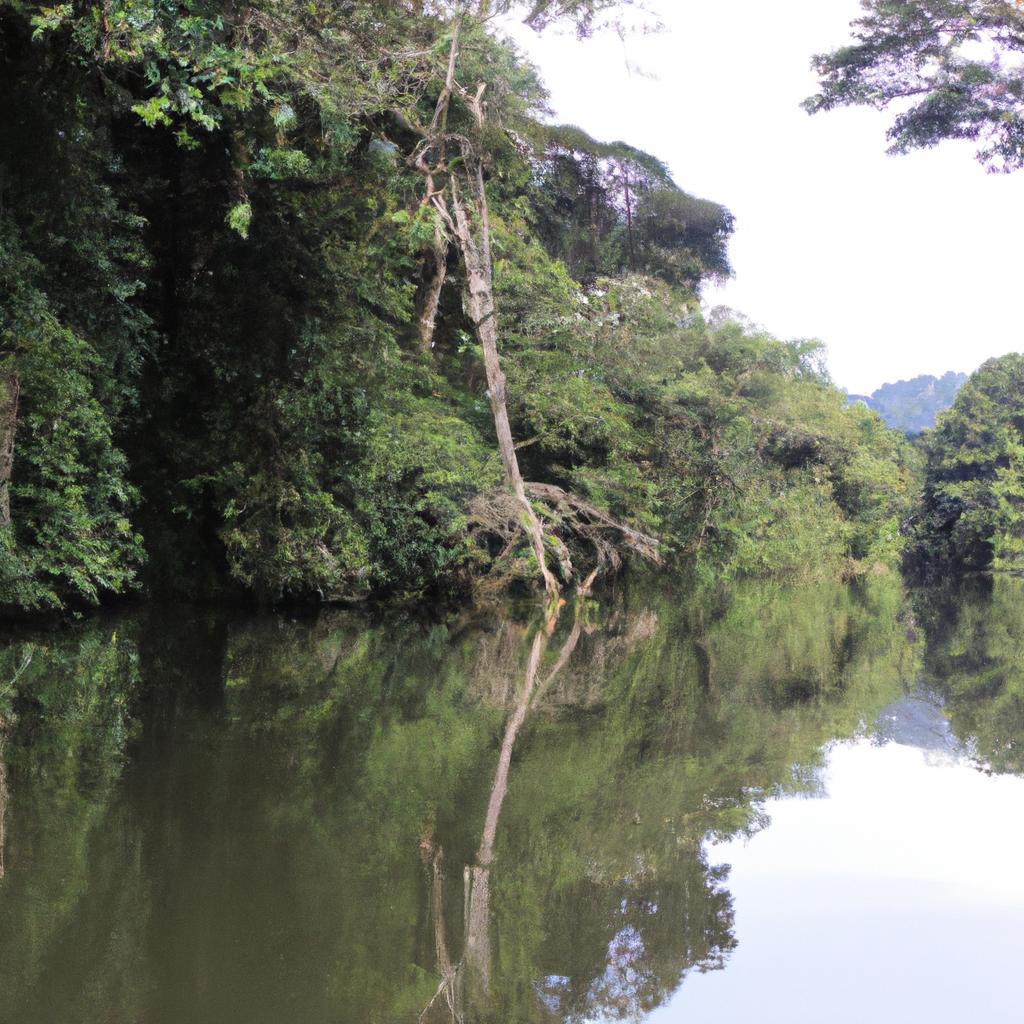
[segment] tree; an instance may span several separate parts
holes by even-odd
[[[978,159],[992,170],[1011,171],[1024,166],[1024,70],[1019,56],[1024,52],[1024,13],[1016,0],[861,0],[865,13],[852,24],[854,42],[830,53],[817,55],[812,62],[821,79],[821,91],[804,102],[810,113],[856,104],[884,110],[894,104],[898,111],[889,130],[890,152],[900,153],[933,146],[945,139],[963,139],[976,143]]]
[[[1018,568],[1024,560],[1024,355],[1011,354],[985,362],[968,380],[928,441],[928,456],[923,503],[915,527],[915,552],[927,567],[953,567],[964,569]]]
[[[603,144],[573,125],[546,127],[541,141],[537,172],[540,230],[549,248],[566,262],[573,275],[588,285],[597,277],[638,271],[696,291],[705,279],[722,279],[732,274],[726,250],[733,227],[733,215],[722,205],[688,195],[674,183],[667,167],[655,157],[621,141]]]
[[[916,619],[923,625],[927,643],[924,660],[924,684],[941,696],[944,716],[973,759],[987,772],[1024,774],[1024,666],[1019,655],[1024,641],[1024,582],[1016,574],[1002,573],[997,575],[952,581],[944,580],[942,586],[916,589],[914,598]]]
[[[0,87],[11,111],[0,127],[0,604],[57,603],[124,590],[136,577],[144,536],[151,580],[189,595],[238,591],[261,602],[354,600],[372,593],[464,598],[471,588],[543,581],[551,594],[632,553],[701,560],[708,572],[824,573],[893,559],[892,521],[901,515],[907,476],[899,447],[868,413],[844,411],[843,397],[813,369],[813,350],[700,317],[695,296],[704,280],[728,273],[729,211],[679,190],[660,160],[633,147],[543,123],[545,93],[536,71],[495,29],[494,15],[519,14],[539,29],[560,17],[583,35],[618,15],[611,1],[540,3],[472,0],[335,0],[237,5],[211,0],[149,6],[118,0],[99,6],[0,2]]]
[[[443,281],[443,241],[446,237],[456,244],[465,269],[465,309],[483,357],[496,436],[506,480],[520,511],[547,594],[555,599],[561,587],[547,564],[547,546],[555,546],[566,582],[574,575],[566,547],[557,536],[547,534],[532,504],[523,479],[510,424],[506,394],[506,378],[499,355],[498,311],[495,296],[491,222],[486,179],[498,142],[506,143],[500,122],[494,126],[485,96],[490,83],[479,75],[473,88],[466,88],[459,79],[464,34],[477,32],[494,11],[486,0],[475,3],[458,2],[454,6],[445,76],[429,126],[412,125],[420,138],[412,159],[427,181],[424,202],[436,214],[435,240],[430,257],[437,284],[429,289],[434,311]],[[562,518],[593,517],[597,510],[560,489],[535,484],[532,494],[569,514]],[[530,18],[542,7],[546,19],[558,14],[575,19],[581,30],[587,27],[594,11],[612,5],[607,3],[533,5]],[[656,562],[658,542],[602,515],[602,527],[617,530],[627,546]],[[454,101],[460,102],[465,116],[461,125],[450,124]],[[431,318],[429,311],[419,317],[421,346]],[[625,186],[627,212],[630,204],[628,182]],[[597,547],[603,563],[605,545]],[[499,6],[507,10],[515,5],[510,3]]]

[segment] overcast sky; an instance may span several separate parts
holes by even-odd
[[[809,57],[848,39],[848,24],[859,10],[857,0],[651,0],[667,29],[659,35],[619,38],[611,33],[582,43],[565,34],[516,32],[550,89],[557,120],[576,124],[601,140],[625,140],[665,160],[682,189],[725,204],[737,217],[731,252],[736,279],[706,292],[707,303],[729,305],[782,337],[818,337],[827,344],[829,366],[837,385],[867,393],[887,381],[946,370],[971,371],[989,356],[1024,349],[1019,308],[1021,264],[1018,250],[1024,235],[1024,175],[988,175],[961,143],[897,158],[885,155],[886,114],[862,109],[807,116],[798,105],[816,86]]]

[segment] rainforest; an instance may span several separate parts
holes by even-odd
[[[465,600],[478,589],[535,584],[541,565],[561,585],[627,558],[731,576],[849,576],[896,564],[920,460],[903,439],[862,408],[850,409],[827,375],[817,341],[782,341],[730,314],[701,312],[701,285],[729,274],[730,211],[682,189],[656,156],[546,120],[543,82],[481,7],[361,2],[243,9],[216,4],[89,7],[3,4],[0,73],[8,110],[0,127],[0,296],[3,380],[0,480],[0,600],[11,609],[70,608],[141,590],[240,599],[263,605],[389,597]],[[606,4],[529,4],[519,11],[539,28],[556,19],[590,32]]]
[[[561,34],[567,54],[600,37],[629,41],[667,31],[653,5],[627,0],[90,0],[0,3],[0,1024],[596,1024],[604,1021],[1018,1021],[1015,955],[1024,921],[1024,664],[1024,355],[1010,352],[851,396],[831,375],[824,341],[774,332],[713,298],[736,277],[738,216],[659,152],[563,120],[523,40]],[[893,155],[967,143],[990,172],[1024,166],[1024,18],[1016,4],[978,0],[863,0],[846,43],[811,58],[816,89],[799,116],[818,125],[846,106],[883,112]],[[687,132],[687,105],[714,101],[708,95],[665,98],[663,139]],[[752,180],[768,158],[750,151]]]

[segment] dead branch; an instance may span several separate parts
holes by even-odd
[[[614,519],[591,503],[555,485],[531,482],[524,485],[530,494],[557,510],[570,527],[597,546],[600,554],[609,557],[609,547],[613,553],[616,547],[604,538],[601,531],[610,530],[618,533],[626,546],[646,560],[655,564],[662,564],[658,540]],[[621,559],[615,552],[610,558],[614,567],[621,563]]]

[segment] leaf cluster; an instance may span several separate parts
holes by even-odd
[[[1012,0],[863,0],[864,14],[852,24],[854,41],[832,52],[814,57],[813,66],[821,79],[821,91],[804,102],[810,113],[853,104],[897,111],[889,131],[890,152],[900,153],[933,146],[948,138],[975,142],[978,159],[992,170],[1011,171],[1024,165],[1024,11]]]

